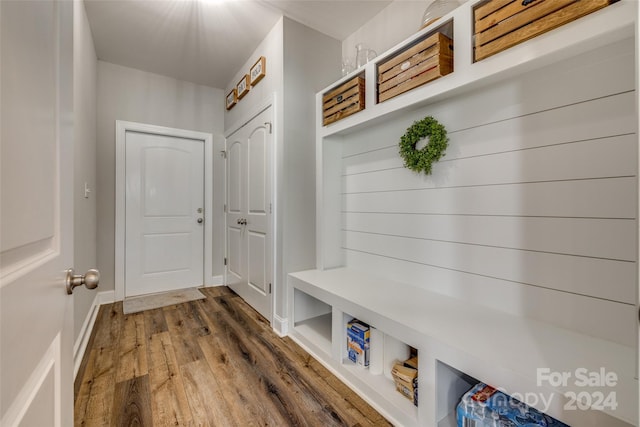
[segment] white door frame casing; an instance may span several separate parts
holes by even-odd
[[[208,133],[126,121],[116,120],[116,156],[115,221],[115,301],[124,300],[125,290],[125,265],[126,261],[125,244],[126,168],[125,160],[126,152],[126,135],[127,131],[199,140],[204,141],[204,219],[204,285],[214,285],[212,258],[213,244],[212,238],[213,231],[213,135]]]

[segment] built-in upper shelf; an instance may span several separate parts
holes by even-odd
[[[478,62],[473,63],[473,39],[472,18],[473,8],[477,1],[469,1],[411,37],[380,55],[374,60],[318,93],[317,102],[321,105],[324,92],[364,71],[366,83],[366,109],[324,128],[319,119],[318,134],[320,138],[346,134],[357,130],[371,122],[385,120],[407,111],[425,106],[431,103],[455,96],[501,79],[521,74],[557,61],[634,35],[637,2],[633,0],[622,0],[602,9]],[[378,64],[399,50],[442,26],[443,21],[448,26],[453,21],[454,57],[454,72],[382,103],[376,103],[376,69]]]

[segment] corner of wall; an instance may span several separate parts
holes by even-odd
[[[84,3],[76,0],[73,4],[74,14],[74,74],[73,78],[74,92],[74,189],[74,264],[74,268],[81,271],[97,267],[97,235],[96,166],[97,159],[96,152],[97,65],[97,57]],[[78,338],[81,331],[83,320],[92,307],[92,293],[85,290],[79,290],[73,294],[74,312],[74,337]],[[79,189],[88,188],[90,192],[85,195]]]
[[[275,302],[275,314],[286,317],[288,312],[289,303],[286,288],[286,275],[291,272],[314,268],[316,263],[316,224],[316,186],[315,182],[316,130],[315,96],[318,91],[340,78],[341,46],[340,41],[285,17],[283,30],[284,38],[284,68],[283,107],[284,125],[282,130],[283,138],[282,174],[281,199],[280,205],[283,213],[282,248],[280,255],[281,270],[275,279],[282,289]]]
[[[361,43],[381,54],[407,38],[419,30],[421,18],[430,1],[413,1],[395,0],[373,18],[352,34],[343,40],[342,45],[342,56],[355,60],[355,45]]]
[[[283,79],[283,18],[280,18],[264,39],[254,51],[225,87],[224,96],[230,92],[245,74],[249,73],[250,68],[260,56],[264,56],[266,60],[266,75],[256,86],[251,86],[249,92],[230,109],[224,111],[224,133],[228,134],[237,129],[233,128],[236,124],[249,119],[248,115],[254,110],[256,105],[262,104],[275,93],[279,95],[282,91]]]

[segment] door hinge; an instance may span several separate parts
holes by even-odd
[[[224,204],[223,207],[224,214],[225,213],[227,212],[227,204]]]
[[[269,212],[271,215],[272,211],[272,203],[270,203],[269,206]]]
[[[221,150],[220,152],[221,158],[222,156],[225,160],[227,158],[227,154],[226,150]]]
[[[269,294],[273,293],[272,292],[272,283],[269,283]]]
[[[224,264],[226,267],[227,263],[227,259],[225,256],[224,260]]]

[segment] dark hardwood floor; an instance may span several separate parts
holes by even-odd
[[[206,299],[123,316],[121,302],[100,307],[95,327],[75,382],[75,426],[386,426],[390,425],[384,418],[291,340],[278,337],[263,318],[227,287],[204,288]]]

